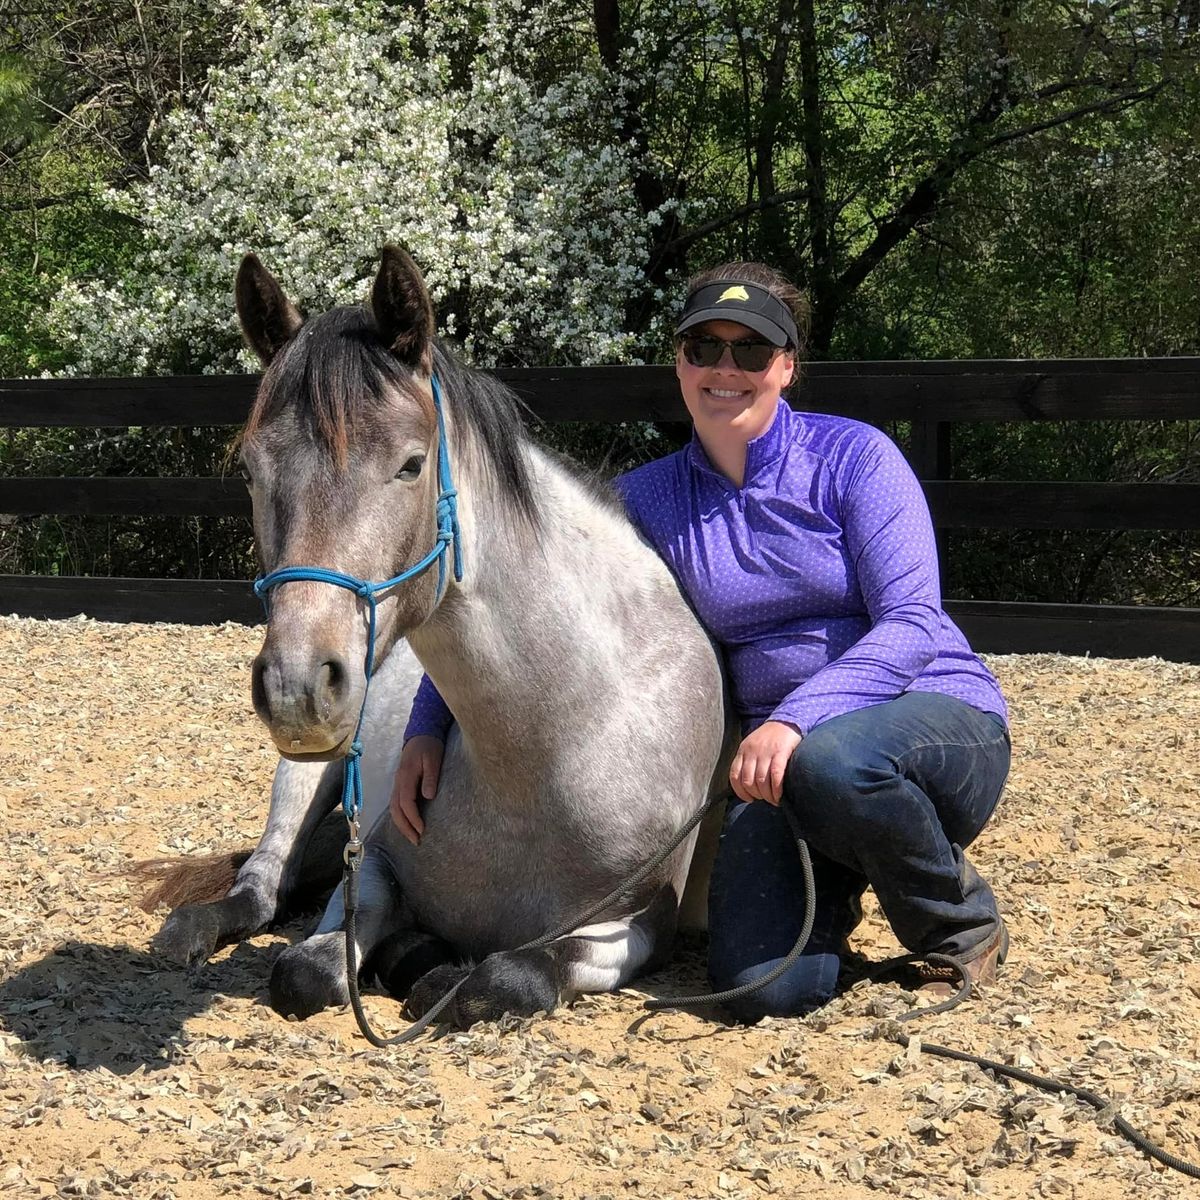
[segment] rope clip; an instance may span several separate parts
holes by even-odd
[[[359,835],[359,824],[356,818],[348,820],[349,832],[348,839],[343,851],[343,858],[345,866],[351,870],[357,871],[361,864],[364,847]]]

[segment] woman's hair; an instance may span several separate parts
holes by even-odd
[[[703,271],[688,280],[687,295],[704,286],[720,280],[735,280],[755,284],[767,290],[785,305],[793,315],[802,344],[793,348],[797,365],[791,384],[784,391],[789,396],[798,386],[801,372],[800,365],[806,357],[811,318],[810,305],[805,295],[781,273],[763,263],[736,261],[721,264]]]

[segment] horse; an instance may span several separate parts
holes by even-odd
[[[629,523],[616,493],[529,439],[515,397],[494,378],[467,368],[434,336],[435,312],[420,271],[404,250],[385,249],[365,307],[340,307],[305,320],[255,255],[242,260],[234,290],[243,333],[265,370],[239,447],[252,499],[257,554],[265,575],[287,566],[318,566],[364,580],[390,580],[434,543],[438,453],[446,447],[457,488],[462,580],[427,571],[383,593],[377,605],[373,677],[361,732],[365,816],[372,819],[363,852],[355,950],[363,973],[419,1015],[453,984],[460,984],[448,1017],[460,1024],[552,1009],[584,992],[613,990],[669,957],[695,835],[594,921],[537,950],[516,949],[605,897],[685,824],[720,779],[729,744],[720,661],[670,572]],[[253,703],[281,754],[265,835],[224,900],[176,909],[156,940],[176,958],[194,960],[272,920],[303,874],[304,848],[321,828],[336,799],[339,760],[351,748],[364,696],[368,622],[361,597],[323,582],[294,579],[272,589],[265,642],[253,665]],[[385,812],[408,703],[423,668],[454,714],[436,797],[423,810],[425,830],[418,846],[403,838]],[[302,1017],[348,1001],[342,894],[337,890],[313,935],[280,953],[271,972],[270,1001],[281,1014]],[[439,443],[434,378],[439,385],[447,441]]]

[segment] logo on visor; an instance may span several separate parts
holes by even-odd
[[[745,287],[737,285],[726,288],[717,300],[718,304],[726,301],[737,300],[745,302],[749,302],[750,298],[749,294]]]

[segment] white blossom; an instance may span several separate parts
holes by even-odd
[[[532,6],[513,0],[476,4],[430,0],[419,11],[375,0],[250,0],[242,5],[233,64],[211,71],[202,102],[175,112],[168,121],[163,160],[146,183],[109,199],[143,224],[144,245],[135,267],[118,281],[68,281],[44,318],[80,374],[225,371],[252,364],[237,334],[230,293],[240,256],[252,249],[278,275],[302,311],[363,300],[384,242],[399,242],[410,250],[426,274],[435,301],[468,296],[469,328],[448,314],[442,324],[478,362],[543,365],[637,360],[641,346],[626,329],[626,307],[646,289],[643,272],[656,213],[642,215],[634,197],[637,150],[620,139],[623,84],[604,71],[585,31],[572,28],[576,10],[561,0]],[[558,55],[554,71],[534,69],[546,53]]]

